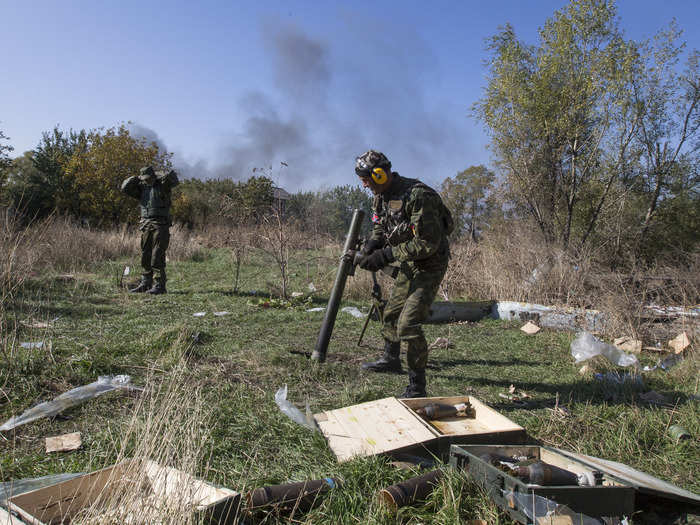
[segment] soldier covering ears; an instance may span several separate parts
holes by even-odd
[[[140,293],[161,294],[166,293],[166,252],[170,237],[169,229],[172,221],[170,213],[171,201],[171,191],[179,182],[175,171],[171,170],[167,172],[162,171],[156,172],[150,165],[140,169],[139,175],[130,177],[124,180],[120,190],[129,196],[139,200],[140,206],[140,219],[139,228],[142,233],[141,238],[141,263],[143,271],[140,283],[134,288],[129,292]]]

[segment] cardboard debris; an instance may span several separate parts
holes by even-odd
[[[82,444],[80,431],[67,434],[45,438],[46,453],[55,452],[71,451],[78,449]]]
[[[622,336],[614,340],[614,345],[621,350],[637,354],[641,353],[642,347],[642,342],[631,337],[627,336]]]
[[[540,331],[542,329],[541,328],[531,321],[529,321],[519,329],[529,335],[533,335]]]
[[[453,346],[451,342],[446,338],[442,337],[438,337],[434,342],[429,345],[429,349],[434,349],[439,348],[444,349],[449,348]]]
[[[524,391],[520,390],[518,391],[515,386],[511,384],[508,390],[508,394],[502,393],[497,394],[502,398],[506,399],[514,403],[519,404],[525,404],[527,400],[532,397]]]
[[[676,337],[668,342],[668,345],[673,349],[676,354],[680,353],[691,344],[686,333],[687,332],[683,332]]]
[[[51,326],[49,322],[32,320],[31,321],[27,320],[28,321],[21,321],[22,324],[30,328],[45,329],[50,327]]]

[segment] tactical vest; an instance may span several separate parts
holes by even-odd
[[[409,236],[410,218],[406,212],[406,205],[411,193],[414,188],[420,188],[426,191],[437,195],[436,191],[419,180],[400,177],[398,179],[400,186],[397,191],[393,192],[385,200],[382,196],[378,196],[375,202],[375,209],[378,217],[388,238],[394,232],[398,232],[398,238],[399,242],[403,242],[405,237]],[[454,231],[454,222],[451,213],[441,200],[441,217],[445,236],[449,236]],[[399,244],[390,240],[391,245]]]
[[[171,202],[171,193],[169,189],[165,189],[158,180],[151,186],[144,184],[141,189],[140,204],[141,218],[165,218],[169,217]]]

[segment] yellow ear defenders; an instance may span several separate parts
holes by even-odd
[[[388,179],[387,173],[380,167],[374,167],[371,172],[371,177],[373,181],[377,184],[382,185],[386,183]]]

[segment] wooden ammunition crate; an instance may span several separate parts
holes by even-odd
[[[527,437],[524,429],[474,397],[468,396],[451,397],[434,397],[410,399],[400,399],[390,397],[315,414],[314,417],[337,459],[341,462],[360,456],[383,454],[411,453],[419,455],[434,455],[446,460],[449,456],[449,445],[454,442],[467,443],[494,443],[505,442],[522,443]],[[453,404],[469,402],[474,410],[473,417],[453,417],[432,421],[425,421],[414,411],[432,402]]]
[[[79,520],[81,514],[90,507],[91,514],[104,512],[104,522],[140,523],[159,522],[162,514],[183,513],[192,514],[196,523],[202,522],[234,524],[240,501],[240,494],[225,488],[218,488],[176,469],[162,466],[147,460],[127,460],[113,466],[52,485],[8,498],[9,509],[17,514],[25,523],[35,525],[54,525]],[[111,515],[115,510],[119,516]]]

